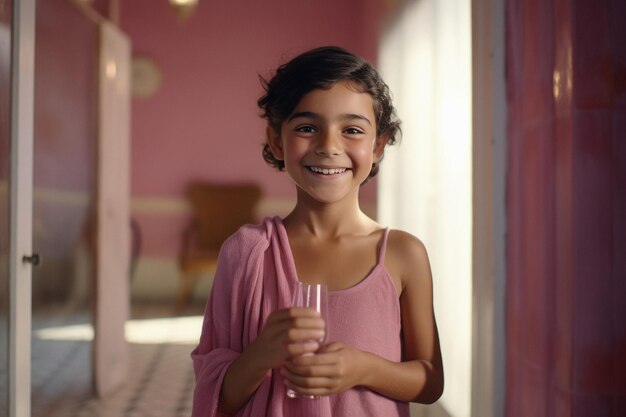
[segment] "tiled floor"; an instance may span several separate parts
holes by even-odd
[[[32,347],[33,361],[32,386],[32,417],[186,417],[190,416],[194,377],[189,355],[199,335],[201,323],[201,315],[173,318],[154,318],[156,311],[151,311],[141,317],[131,321],[126,330],[129,341],[130,365],[129,375],[125,386],[107,398],[99,399],[92,395],[92,377],[89,366],[91,355],[90,339],[93,335],[86,317],[76,316],[64,321],[62,325],[46,323],[46,319],[40,317],[35,321]]]
[[[73,315],[60,317],[54,314],[34,316],[32,347],[32,417],[190,417],[194,378],[189,354],[194,347],[199,336],[203,306],[194,306],[186,317],[167,317],[168,313],[158,306],[134,306],[133,317],[126,329],[129,342],[130,364],[129,374],[125,385],[106,399],[95,398],[92,392],[92,375],[90,369],[92,332],[87,315]],[[412,416],[449,416],[441,407],[412,406]],[[0,398],[0,417],[5,409],[6,399]],[[0,369],[0,374],[6,374],[6,369]]]

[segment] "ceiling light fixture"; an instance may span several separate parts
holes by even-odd
[[[198,0],[169,0],[170,4],[174,9],[177,15],[180,20],[186,20],[191,14],[195,9],[198,4]]]

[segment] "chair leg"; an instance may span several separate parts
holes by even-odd
[[[190,300],[192,296],[197,282],[199,278],[199,274],[187,273],[182,273],[179,288],[178,294],[175,307],[175,314],[178,315],[184,313],[188,306]]]

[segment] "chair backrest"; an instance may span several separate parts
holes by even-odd
[[[260,186],[256,184],[214,184],[202,182],[192,182],[188,188],[187,197],[191,205],[196,227],[196,243],[201,249],[218,251],[224,241],[242,225],[248,223],[257,222],[256,209],[262,194]]]

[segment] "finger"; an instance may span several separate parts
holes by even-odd
[[[321,353],[317,353],[313,355],[299,356],[292,358],[290,365],[296,367],[302,367],[319,366],[335,364],[338,360],[334,354]]]
[[[334,385],[332,380],[330,378],[322,377],[303,377],[285,370],[283,372],[284,382],[288,387],[293,389],[300,393],[307,395],[323,395],[328,394]]]
[[[292,315],[288,313],[284,313],[279,315],[278,314],[269,319],[265,327],[272,327],[285,329],[288,328],[317,329],[325,329],[325,321],[319,317],[307,315],[302,316],[298,315]]]
[[[339,374],[335,365],[302,366],[296,366],[287,362],[284,367],[291,375],[295,375],[301,377],[307,377],[305,378],[315,377],[336,378]]]
[[[281,314],[282,316],[294,318],[319,318],[321,317],[319,312],[311,308],[293,307],[294,308],[283,309]]]
[[[343,343],[339,342],[328,342],[323,348],[323,352],[327,353],[336,352],[342,350],[345,346]]]
[[[316,353],[312,354],[305,354],[291,357],[284,365],[284,368],[291,373],[302,376],[336,376],[339,369],[342,369],[336,355],[330,355]]]
[[[286,350],[289,355],[293,358],[301,356],[309,356],[315,353],[319,348],[319,343],[308,340],[310,341],[291,343],[286,346]]]
[[[281,339],[286,342],[308,340],[319,340],[323,339],[325,332],[323,322],[319,319],[285,319],[281,321],[268,322],[263,331],[266,334],[272,339],[277,338]]]
[[[294,327],[304,328],[317,329],[325,329],[325,324],[324,320],[320,318],[310,317],[297,317],[290,320],[286,320]]]
[[[286,332],[286,340],[289,342],[298,342],[313,341],[317,342],[322,340],[324,336],[325,331],[323,329],[315,328],[289,328]]]

